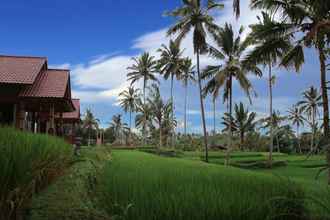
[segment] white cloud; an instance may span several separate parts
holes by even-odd
[[[63,63],[65,64],[53,65],[48,65],[48,68],[51,69],[70,69],[71,65],[68,63]]]

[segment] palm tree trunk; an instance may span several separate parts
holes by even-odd
[[[315,119],[316,109],[313,108],[312,113],[312,136],[311,141],[310,152],[312,153],[314,149],[315,135]]]
[[[162,125],[161,127],[162,122],[160,120],[159,127],[159,147],[158,151],[159,153],[162,146]]]
[[[324,135],[326,140],[329,140],[330,136],[329,117],[329,105],[327,89],[326,70],[325,59],[326,61],[326,59],[323,48],[320,44],[318,47],[320,65],[321,81],[321,92],[323,103],[323,117]],[[330,145],[329,145],[326,150],[327,150],[326,157],[328,165],[329,167],[330,165]],[[330,186],[330,169],[328,169],[328,183]]]
[[[143,144],[145,147],[146,143],[146,117],[144,113],[143,131]],[[146,100],[146,96],[145,92],[147,84],[147,82],[144,78],[143,89],[143,104],[145,109]]]
[[[244,148],[243,150],[244,139],[244,132],[241,132],[240,135],[240,147],[243,152]]]
[[[325,62],[326,58],[322,47],[318,47],[319,53],[320,66],[321,78],[321,89],[323,104],[323,116],[324,134],[327,138],[328,137],[330,136],[329,117],[329,105],[327,89],[326,71],[326,67]]]
[[[270,169],[272,167],[273,155],[272,156],[273,150],[273,141],[274,137],[273,132],[273,100],[272,83],[272,67],[270,62],[269,65],[269,77],[268,81],[269,91],[269,102],[270,126],[270,140],[269,157],[269,165]]]
[[[276,135],[276,137],[277,145],[276,143],[277,148],[277,152],[280,153],[280,144],[278,135]]]
[[[298,147],[300,155],[302,152],[300,139],[299,135],[300,137],[299,128],[299,122],[297,125],[297,133]]]
[[[188,91],[187,86],[187,82],[185,82],[185,96],[184,111],[184,133],[186,137],[187,133],[187,94],[188,96],[187,92],[188,94],[187,89]]]
[[[215,137],[216,133],[216,99],[217,98],[213,97],[213,134]]]
[[[130,126],[129,133],[129,145],[133,144],[132,143],[132,130],[131,132],[132,128],[132,124],[131,126],[132,122],[131,124],[132,115],[132,111],[130,108],[129,117],[129,121],[130,125],[128,126]]]
[[[171,106],[172,110],[171,115],[171,133],[172,131],[171,136],[171,144],[173,148],[174,146],[174,127],[172,127],[172,125],[174,118],[174,104],[173,100],[174,102],[173,95],[173,88],[174,78],[174,74],[171,74]]]
[[[88,146],[90,146],[91,138],[90,137],[91,135],[90,132],[91,134],[90,130],[92,129],[88,128]]]
[[[232,137],[233,139],[232,125],[233,121],[232,120],[232,75],[230,75],[229,80],[229,118],[230,116],[229,125],[229,145],[227,149],[226,156],[225,165],[229,165],[230,156],[230,152],[232,148]]]
[[[201,78],[200,73],[200,63],[199,56],[200,52],[198,48],[197,51],[197,65],[198,81],[199,87],[200,99],[201,113],[203,129],[204,138],[205,156],[205,161],[208,162],[208,152],[207,135],[206,126],[205,117],[204,106],[202,92]]]

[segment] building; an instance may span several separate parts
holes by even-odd
[[[42,133],[47,133],[60,136],[73,135],[75,126],[80,120],[80,105],[79,100],[71,99],[70,71],[65,69],[48,69],[47,58],[43,57],[11,56],[0,55],[0,124],[5,125],[11,125],[21,130]],[[71,126],[71,130],[67,128]]]

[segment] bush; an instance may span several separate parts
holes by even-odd
[[[51,182],[56,177],[62,173],[65,167],[67,167],[72,159],[72,151],[71,146],[67,144],[64,140],[49,136],[18,131],[12,128],[0,128],[0,186],[0,219],[15,219],[15,217],[20,216],[23,208],[25,207],[34,193],[37,192]]]

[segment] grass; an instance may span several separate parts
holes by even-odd
[[[82,219],[97,220],[102,220],[111,219],[104,210],[101,209],[97,197],[95,186],[95,179],[103,165],[110,160],[110,155],[106,148],[101,147],[85,148],[85,147],[81,150],[81,154],[79,157],[80,161],[76,163],[65,172],[65,175],[62,176],[40,194],[33,198],[29,216],[29,220],[42,220],[46,219],[51,220],[78,220]]]
[[[13,219],[21,216],[24,209],[28,204],[33,194],[39,191],[46,186],[62,173],[72,160],[71,146],[67,144],[61,139],[44,135],[39,135],[18,131],[12,128],[0,128],[0,201],[0,219]]]
[[[300,219],[292,215],[302,216],[307,214],[303,203],[300,199],[304,197],[302,190],[299,185],[275,176],[260,172],[254,172],[232,167],[227,167],[195,161],[163,157],[136,151],[114,151],[112,161],[105,166],[101,186],[103,193],[102,202],[109,213],[115,214],[119,210],[124,211],[125,219],[221,219],[266,219],[270,217],[277,219]],[[289,216],[276,217],[282,214],[291,214]]]

